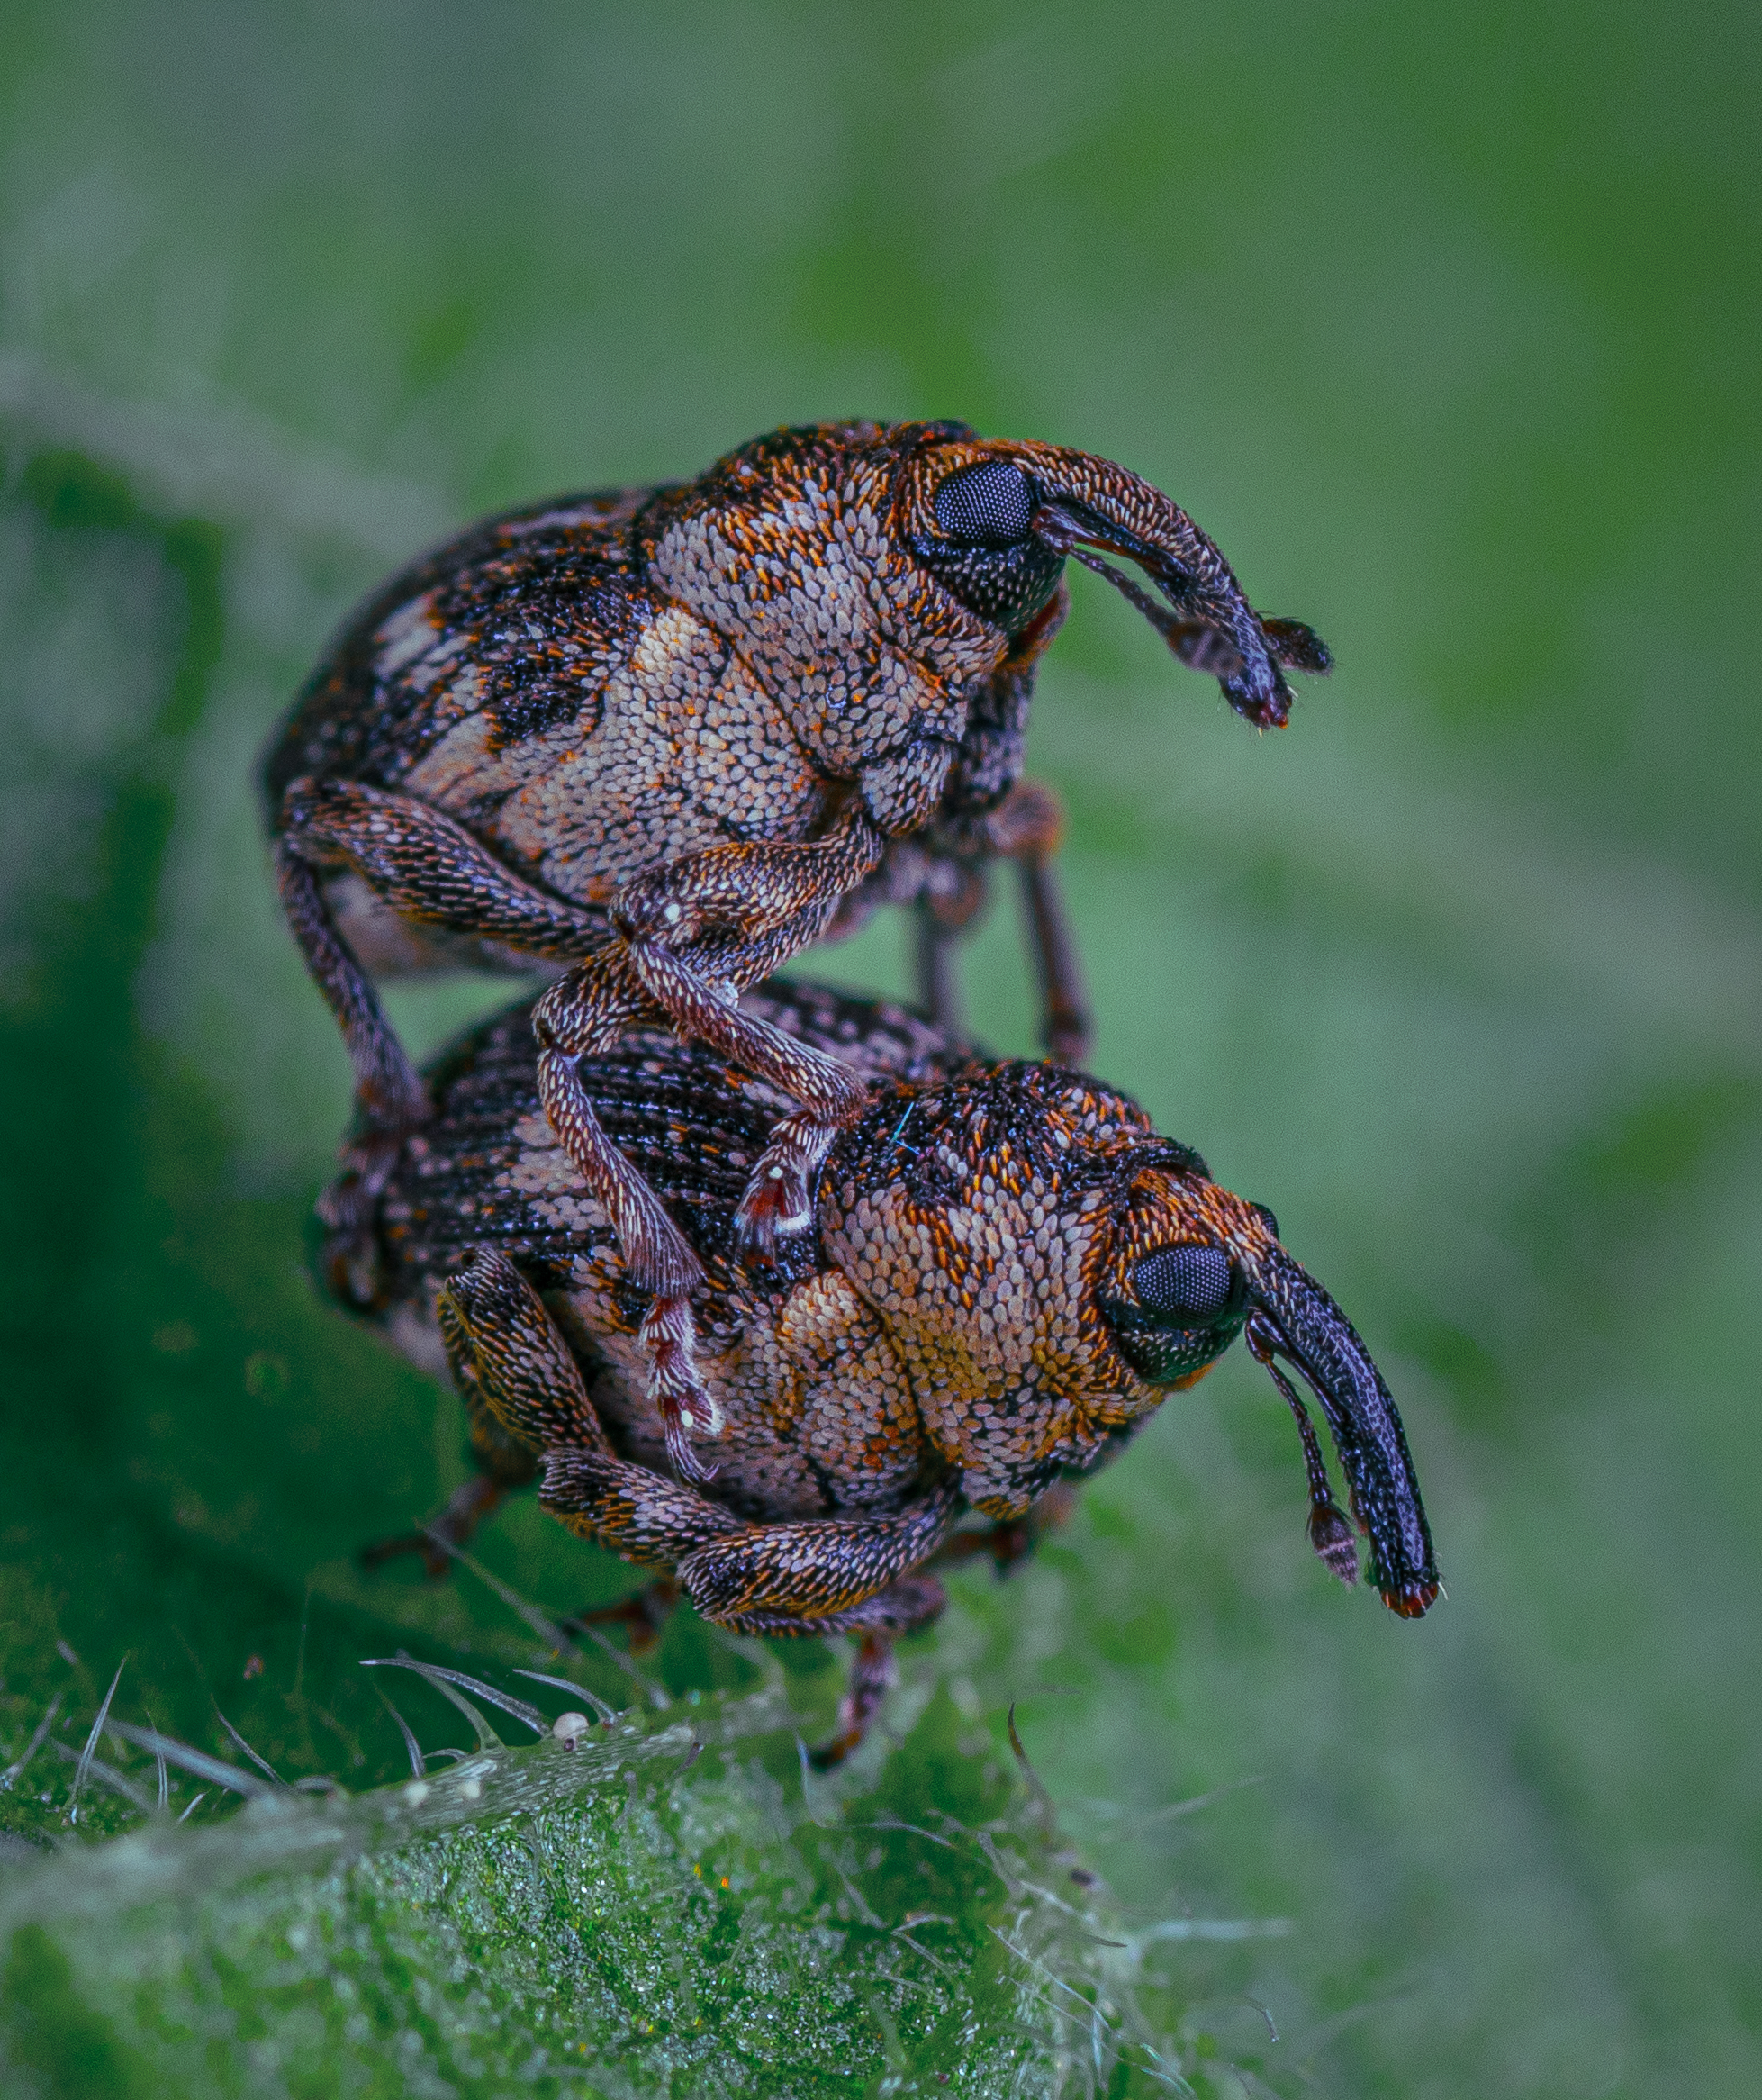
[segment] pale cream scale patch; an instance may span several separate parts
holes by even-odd
[[[438,638],[439,629],[434,615],[435,593],[429,591],[400,607],[382,623],[373,638],[377,647],[374,661],[375,676],[382,683],[389,683],[402,668],[430,648]]]

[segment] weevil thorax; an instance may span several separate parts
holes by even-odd
[[[910,829],[933,810],[965,727],[970,694],[995,670],[1008,646],[1000,629],[963,606],[914,559],[898,528],[896,493],[902,465],[961,426],[850,422],[779,430],[739,448],[691,484],[663,497],[644,519],[643,567],[649,583],[716,628],[751,668],[817,769],[832,779],[860,781],[872,816],[889,832]]]
[[[990,1516],[1018,1514],[1062,1467],[1087,1463],[1109,1432],[1140,1418],[1165,1398],[1169,1385],[1143,1377],[1119,1346],[1105,1309],[1112,1298],[1130,1293],[1126,1273],[1142,1247],[1190,1238],[1215,1242],[1221,1217],[1236,1230],[1235,1199],[1215,1188],[1197,1156],[1157,1136],[1136,1104],[1080,1075],[1038,1064],[981,1066],[940,1087],[889,1090],[834,1153],[821,1179],[820,1232],[826,1253],[879,1315],[907,1370],[928,1440],[962,1471],[968,1500]]]

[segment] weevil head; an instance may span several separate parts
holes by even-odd
[[[1280,1245],[1272,1214],[1219,1188],[1200,1172],[1158,1170],[1139,1177],[1120,1213],[1109,1261],[1098,1286],[1101,1310],[1123,1354],[1147,1380],[1168,1388],[1187,1385],[1204,1373],[1251,1318],[1251,1339],[1261,1362],[1280,1356],[1297,1368],[1321,1407],[1349,1486],[1352,1511],[1369,1542],[1371,1578],[1389,1608],[1403,1616],[1423,1616],[1440,1591],[1427,1519],[1398,1412],[1379,1371],[1344,1313]],[[1326,1544],[1312,1523],[1312,1536],[1332,1567],[1351,1580],[1350,1534],[1342,1519]],[[1312,1474],[1312,1506],[1326,1513],[1325,1496]]]
[[[820,1244],[879,1316],[910,1380],[918,1417],[938,1450],[962,1470],[969,1501],[991,1515],[1017,1514],[1064,1465],[1087,1463],[1107,1439],[1157,1409],[1170,1389],[1200,1376],[1240,1333],[1247,1310],[1239,1267],[1222,1256],[1223,1294],[1216,1293],[1218,1249],[1252,1213],[1212,1184],[1197,1154],[1158,1136],[1137,1105],[1083,1074],[1045,1065],[976,1061],[948,1079],[879,1090],[863,1120],[836,1145],[820,1177]]]
[[[1259,727],[1279,726],[1289,714],[1288,668],[1325,671],[1328,652],[1306,627],[1258,616],[1215,546],[1173,501],[1124,466],[1062,447],[980,439],[963,424],[845,422],[779,430],[737,448],[693,482],[657,492],[636,527],[639,562],[648,583],[736,649],[817,765],[830,775],[849,778],[917,747],[910,777],[926,787],[962,738],[969,697],[1003,665],[1030,666],[1057,627],[1068,558],[1103,573],[1152,620],[1182,662],[1217,676],[1230,703]],[[890,818],[876,808],[885,829],[908,828],[903,808]],[[1115,558],[1133,564],[1149,590],[1111,565]]]
[[[900,475],[898,529],[921,563],[960,601],[1016,638],[1030,629],[1058,591],[1065,559],[1073,557],[1109,578],[1157,627],[1183,662],[1217,674],[1227,700],[1247,719],[1261,728],[1281,726],[1288,718],[1291,697],[1286,668],[1325,672],[1332,663],[1324,646],[1300,623],[1264,620],[1252,610],[1216,546],[1173,501],[1140,476],[1113,462],[1059,446],[980,439],[963,430],[917,447]],[[1111,566],[1109,556],[1134,563],[1159,595],[1152,597]]]

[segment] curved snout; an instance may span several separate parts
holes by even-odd
[[[1231,706],[1260,728],[1282,726],[1288,718],[1291,692],[1279,666],[1280,651],[1249,603],[1226,561],[1213,542],[1171,499],[1132,472],[1112,462],[1062,447],[1022,447],[1037,500],[1031,528],[1062,553],[1071,553],[1122,590],[1160,629],[1184,661],[1215,672]],[[1085,548],[1123,557],[1144,570],[1173,610],[1175,620],[1104,561],[1090,557]],[[1229,646],[1207,662],[1197,629],[1216,635]],[[1302,629],[1309,646],[1304,667],[1315,667],[1318,644]]]
[[[1325,1290],[1274,1242],[1258,1262],[1250,1293],[1277,1332],[1277,1346],[1309,1384],[1326,1418],[1351,1491],[1354,1513],[1369,1537],[1372,1578],[1388,1607],[1402,1616],[1418,1617],[1435,1601],[1440,1587],[1429,1528],[1399,1415],[1383,1379],[1349,1320]]]

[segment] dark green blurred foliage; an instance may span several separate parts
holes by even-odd
[[[535,1643],[489,1586],[356,1574],[352,1549],[432,1507],[461,1466],[451,1407],[310,1295],[303,1223],[346,1107],[343,1057],[274,915],[248,779],[255,748],[350,599],[422,542],[484,508],[565,487],[685,475],[766,424],[837,413],[943,414],[1114,455],[1167,486],[1224,546],[1259,605],[1315,621],[1341,661],[1279,736],[1258,740],[1088,577],[1040,688],[1035,759],[1071,804],[1071,878],[1101,1022],[1098,1064],[1279,1221],[1375,1348],[1407,1417],[1450,1596],[1418,1627],[1332,1589],[1304,1548],[1298,1451],[1278,1397],[1243,1361],[1178,1401],[1017,1582],[962,1575],[949,1622],[910,1651],[899,1726],[934,1684],[996,1732],[1008,1700],[1064,1824],[1115,1886],[1126,1922],[1290,1920],[1288,1935],[1162,1942],[1196,2033],[1279,2090],[1414,2095],[1753,2092],[1762,2071],[1752,1320],[1762,1240],[1762,913],[1755,682],[1759,29],[1738,8],[735,8],[88,5],[7,7],[0,80],[1,1055],[5,1081],[0,1754],[14,1757],[58,1693],[74,1753],[125,1653],[115,1712],[237,1761],[217,1706],[277,1769],[366,1785],[408,1769],[363,1658],[400,1645],[492,1673]],[[64,1936],[13,1937],[0,1989],[36,2022],[45,2091],[129,2090],[135,2041],[77,2014]],[[619,1593],[628,1579],[524,1508],[485,1535],[485,1569],[555,1611]],[[970,958],[974,1023],[1002,1047],[1026,1047],[1027,998],[1004,909]],[[978,1749],[911,1733],[862,1783],[950,1806]],[[65,1834],[74,1761],[46,1743],[4,1800],[13,1832]],[[757,1666],[682,1620],[657,1666],[671,1687],[740,1691]],[[427,1043],[498,994],[461,985],[398,994],[400,1019]],[[812,967],[898,989],[903,944],[884,926]],[[830,1713],[831,1659],[784,1656],[803,1713]],[[78,1828],[119,1828],[135,1811],[88,1778]]]

